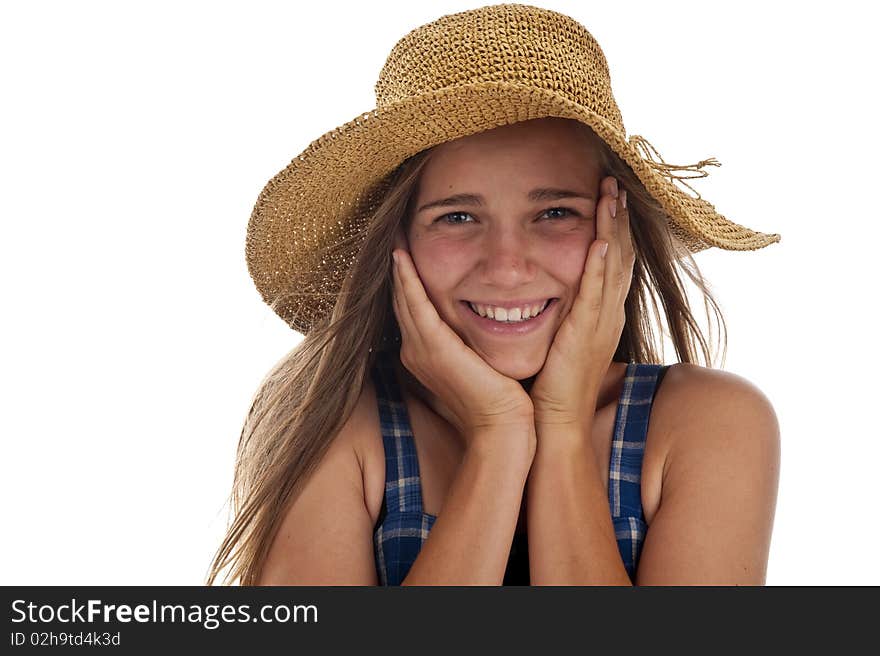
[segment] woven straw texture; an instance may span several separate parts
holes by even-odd
[[[708,175],[703,167],[719,165],[713,158],[685,166],[668,165],[646,139],[636,134],[627,138],[622,116],[612,92],[608,66],[601,48],[585,27],[566,15],[529,5],[501,4],[444,16],[407,34],[393,47],[375,85],[376,108],[319,137],[267,183],[257,199],[247,228],[246,257],[249,271],[264,301],[271,304],[279,296],[288,298],[277,312],[294,330],[304,333],[332,311],[342,281],[358,254],[366,227],[387,188],[387,177],[408,157],[441,143],[511,123],[550,116],[579,120],[588,125],[627,163],[668,214],[670,230],[693,254],[714,246],[726,250],[756,250],[781,240],[780,234],[763,234],[728,220],[698,194],[694,198],[675,185],[675,181]]]

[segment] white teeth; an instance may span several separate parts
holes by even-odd
[[[469,305],[474,312],[485,318],[490,318],[502,323],[515,323],[524,321],[533,318],[542,312],[550,302],[549,299],[541,304],[526,307],[522,309],[518,308],[514,308],[509,311],[503,308],[493,308],[489,306],[476,305],[469,302]]]

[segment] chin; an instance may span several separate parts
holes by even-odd
[[[524,381],[532,378],[538,374],[543,367],[546,357],[546,353],[532,356],[524,356],[514,359],[502,357],[484,357],[489,364],[498,372],[507,377],[520,381]]]

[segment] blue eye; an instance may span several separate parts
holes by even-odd
[[[577,213],[572,210],[568,208],[562,207],[555,208],[550,208],[545,212],[550,212],[560,210],[567,214],[556,218],[565,218],[569,215],[577,215]]]
[[[452,212],[438,217],[434,222],[442,221],[445,223],[452,225],[459,225],[465,222],[463,222],[446,220],[450,217],[461,216],[472,216],[466,212]],[[579,216],[579,214],[569,208],[563,207],[554,207],[545,211],[545,215],[550,212],[561,211],[565,213],[564,215],[556,217],[550,217],[558,219],[568,218],[569,215]]]
[[[471,216],[465,212],[452,212],[454,213],[449,213],[441,216],[437,218],[434,222],[438,222],[442,221],[449,224],[457,224],[460,222],[454,221],[446,221],[447,217],[462,216]]]

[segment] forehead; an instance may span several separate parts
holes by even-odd
[[[597,181],[601,167],[596,136],[588,127],[573,120],[551,117],[515,123],[443,143],[435,147],[422,173],[420,188],[424,190],[439,187],[458,186],[487,176],[497,179],[517,179],[534,180],[552,178],[558,182]]]

